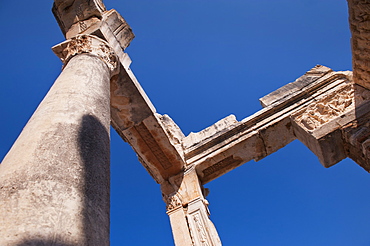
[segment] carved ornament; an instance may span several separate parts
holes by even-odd
[[[197,233],[200,245],[205,246],[210,246],[209,241],[207,236],[207,232],[205,228],[207,226],[205,226],[200,214],[197,211],[192,217],[193,221],[194,220],[196,232]]]
[[[94,55],[98,57],[105,62],[109,69],[113,72],[117,72],[117,69],[119,66],[118,58],[111,47],[110,47],[108,43],[101,39],[91,35],[77,35],[77,36],[63,42],[58,45],[54,46],[52,49],[56,55],[60,58],[65,65],[66,65],[71,58],[79,54],[85,53]]]
[[[166,207],[167,211],[171,211],[177,208],[182,207],[182,200],[179,194],[178,193],[174,193],[167,196],[165,196]]]
[[[324,98],[318,100],[307,107],[306,109],[295,116],[295,121],[300,125],[306,129],[310,131],[314,130],[333,119],[357,107],[370,100],[370,91],[360,86],[351,83],[343,88],[329,94]]]
[[[299,115],[295,117],[295,121],[300,125],[306,129],[311,131],[316,129],[322,125],[337,117],[347,111],[353,108],[355,103],[354,94],[354,85],[347,86],[339,91],[335,91],[326,97],[315,102],[308,106],[303,112],[301,111]]]

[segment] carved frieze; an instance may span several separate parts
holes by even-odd
[[[212,223],[209,218],[208,201],[202,198],[198,198],[190,202],[188,206],[188,211],[187,218],[189,225],[190,232],[193,240],[194,245],[205,246],[220,246],[221,244],[220,240],[214,227]]]
[[[340,90],[333,92],[327,96],[311,104],[303,110],[295,117],[295,121],[300,125],[306,129],[310,131],[315,129],[328,122],[332,119],[340,115],[349,110],[354,108],[355,103],[354,96],[354,85],[348,85]]]
[[[320,127],[331,120],[342,115],[347,112],[356,108],[363,104],[365,102],[370,100],[370,91],[360,86],[351,83],[346,86],[327,94],[326,96],[312,103],[302,110],[297,114],[296,113],[294,118],[297,124],[309,131],[312,131]]]
[[[118,58],[111,47],[110,47],[108,43],[101,39],[91,35],[79,35],[54,46],[52,49],[54,52],[62,61],[65,65],[73,56],[84,53],[91,54],[99,57],[103,61],[105,62],[109,69],[113,72],[118,72],[117,70],[119,66],[119,62]]]
[[[194,221],[197,237],[201,246],[210,246],[210,244],[208,242],[207,231],[206,231],[204,223],[199,212],[192,214],[192,220]]]

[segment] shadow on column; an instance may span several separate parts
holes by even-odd
[[[84,170],[84,210],[83,214],[84,218],[84,229],[86,245],[95,245],[100,246],[109,245],[110,217],[109,219],[110,201],[110,145],[108,129],[101,123],[99,119],[91,115],[84,115],[81,124],[78,134],[78,145],[82,163]]]
[[[35,239],[33,240],[26,240],[23,242],[19,244],[16,245],[19,246],[54,246],[78,246],[74,244],[70,244],[55,242],[55,239],[49,239],[51,240],[45,239]]]
[[[110,204],[109,200],[110,178],[109,160],[110,158],[109,135],[108,130],[97,117],[90,115],[84,115],[82,118],[78,127],[71,127],[68,134],[71,138],[76,137],[68,144],[74,144],[77,148],[77,160],[72,150],[66,157],[64,164],[66,168],[74,162],[78,165],[75,170],[76,172],[75,179],[82,179],[73,181],[73,183],[79,191],[82,204],[78,205],[83,208],[80,217],[75,218],[76,223],[80,223],[83,225],[73,237],[65,234],[58,235],[57,229],[53,234],[55,235],[46,237],[38,236],[26,239],[22,242],[17,244],[17,246],[80,246],[84,245],[89,246],[109,246],[109,214]]]
[[[370,117],[370,91],[360,85],[356,84],[354,86],[355,120],[349,124],[344,127],[343,133],[345,141],[345,145],[348,158],[349,157],[362,167],[369,172],[370,170],[370,130],[368,122]]]

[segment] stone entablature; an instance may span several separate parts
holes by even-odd
[[[253,159],[257,161],[276,151],[297,138],[312,150],[318,157],[321,163],[326,167],[333,165],[346,157],[352,157],[345,152],[344,143],[339,144],[339,140],[343,138],[342,134],[335,135],[338,129],[344,129],[344,126],[359,117],[355,112],[361,109],[365,110],[370,98],[370,91],[352,82],[352,72],[335,72],[326,67],[318,65],[293,82],[260,99],[265,108],[237,123],[229,117],[208,128],[208,132],[215,128],[213,135],[208,135],[204,133],[191,134],[183,140],[186,162],[188,166],[195,166],[202,183],[206,183],[243,164]],[[228,127],[221,127],[223,121],[230,122]],[[330,138],[334,142],[323,141]],[[338,139],[334,140],[334,134]]]
[[[130,60],[127,54],[122,51],[130,42],[134,36],[126,21],[114,10],[107,11],[100,1],[94,0],[86,7],[84,1],[78,1],[67,3],[55,2],[53,10],[63,31],[67,37],[82,34],[91,34],[106,40],[119,58],[121,68],[117,78],[111,81],[111,115],[112,125],[125,141],[129,142],[138,155],[139,160],[158,183],[162,183],[183,170],[195,166],[202,183],[206,183],[252,159],[259,160],[283,147],[298,137],[303,142],[317,155],[324,166],[331,166],[338,161],[332,158],[322,156],[320,150],[312,144],[302,135],[304,131],[313,137],[318,132],[317,128],[327,127],[334,117],[340,117],[349,110],[362,104],[357,98],[355,104],[352,97],[357,97],[359,90],[354,87],[350,72],[334,72],[324,66],[317,66],[295,81],[281,88],[261,99],[261,103],[265,108],[251,116],[239,122],[232,116],[226,118],[199,133],[193,133],[185,138],[179,127],[167,116],[159,115],[129,68]],[[325,95],[332,100],[324,99],[317,100]],[[77,17],[71,22],[71,18],[73,14]],[[330,93],[336,95],[331,98]],[[81,8],[85,11],[77,11]]]

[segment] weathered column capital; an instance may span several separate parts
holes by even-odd
[[[171,213],[171,212],[180,208],[182,208],[182,199],[180,194],[175,192],[169,195],[163,195],[163,200],[165,201],[166,205],[166,207],[167,213]]]
[[[119,60],[114,51],[107,42],[95,36],[91,35],[78,35],[57,45],[51,48],[55,54],[61,59],[65,66],[69,61],[73,57],[79,54],[85,53],[94,55],[100,58],[107,65],[111,72],[111,76],[117,73],[119,68]]]

